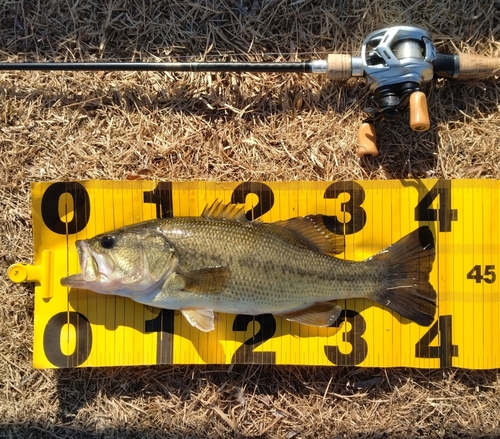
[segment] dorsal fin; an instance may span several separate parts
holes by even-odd
[[[291,233],[281,235],[289,240],[293,240],[295,244],[304,246],[313,250],[329,254],[338,254],[343,252],[345,248],[345,240],[344,236],[335,234],[326,228],[323,219],[323,215],[319,214],[317,215],[311,215],[303,217],[297,217],[282,221],[275,222],[270,225],[277,231],[276,227],[286,230]]]
[[[248,221],[245,215],[244,207],[240,205],[230,203],[225,205],[222,201],[216,200],[210,205],[207,205],[200,216],[211,219],[219,219],[246,222]]]

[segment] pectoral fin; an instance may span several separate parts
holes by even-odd
[[[182,281],[184,290],[196,293],[217,293],[223,291],[227,284],[230,274],[230,270],[226,267],[208,267],[177,275]]]
[[[204,332],[208,332],[213,330],[215,328],[214,323],[214,314],[212,310],[208,309],[196,309],[198,310],[190,309],[180,310],[186,319],[191,325]]]
[[[325,302],[321,303],[317,303],[303,310],[278,315],[288,320],[310,326],[324,327],[329,326],[337,320],[341,312],[341,308],[334,302]]]

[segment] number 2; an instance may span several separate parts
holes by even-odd
[[[255,321],[259,323],[260,327],[259,331],[250,338],[245,341],[234,353],[231,362],[237,364],[276,364],[276,352],[254,352],[254,349],[273,337],[276,331],[276,321],[273,315],[269,314],[264,314],[255,316],[238,314],[233,323],[233,331],[246,331],[249,324]]]
[[[252,209],[246,212],[246,217],[250,222],[261,217],[261,216],[270,211],[274,204],[275,200],[273,191],[268,185],[258,182],[246,182],[237,186],[232,193],[231,202],[235,204],[245,203],[247,195],[254,194],[258,196],[259,201]]]

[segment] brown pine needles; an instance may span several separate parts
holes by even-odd
[[[431,128],[427,133],[412,133],[404,120],[379,125],[380,156],[359,161],[355,155],[356,132],[370,101],[361,79],[335,83],[314,75],[148,73],[0,72],[0,203],[1,207],[0,284],[0,437],[60,437],[223,438],[264,437],[268,438],[493,437],[500,436],[500,380],[498,371],[378,369],[252,366],[218,367],[163,367],[44,371],[32,370],[33,286],[11,284],[4,273],[13,262],[32,260],[32,244],[29,182],[47,180],[154,178],[170,180],[331,180],[409,178],[500,178],[500,87],[498,79],[469,83],[439,80],[428,92]],[[0,6],[0,61],[181,60],[215,60],[266,61],[321,59],[329,52],[358,53],[365,34],[388,25],[409,24],[424,27],[432,33],[439,51],[460,51],[500,57],[500,5],[497,1],[347,0],[131,0],[63,2],[56,0],[4,0]]]

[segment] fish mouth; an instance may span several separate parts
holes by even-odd
[[[62,278],[61,283],[62,286],[77,288],[89,288],[91,285],[107,283],[114,269],[114,264],[111,258],[107,255],[96,251],[91,248],[87,242],[83,241],[77,241],[76,244],[80,265],[81,273]]]

